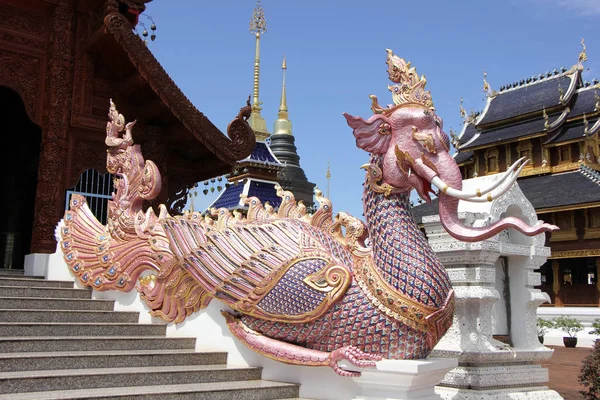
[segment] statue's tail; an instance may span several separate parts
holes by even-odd
[[[106,141],[108,147],[107,170],[115,175],[115,185],[116,191],[108,205],[108,222],[106,226],[99,222],[89,208],[84,197],[80,195],[72,195],[69,211],[65,213],[64,224],[61,228],[60,247],[71,272],[84,284],[98,290],[111,290],[130,291],[138,284],[141,297],[152,310],[152,314],[168,321],[181,322],[188,315],[207,305],[211,298],[205,289],[182,267],[180,255],[171,249],[170,239],[163,227],[164,221],[170,218],[165,207],[161,204],[159,216],[150,207],[144,214],[142,210],[143,200],[153,200],[161,190],[161,177],[157,166],[150,160],[144,161],[139,145],[133,145],[131,130],[135,122],[125,125],[124,117],[118,113],[111,100]]]

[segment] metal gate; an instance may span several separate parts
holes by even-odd
[[[109,173],[101,174],[97,171],[93,169],[87,169],[82,173],[79,181],[74,187],[66,191],[65,211],[69,208],[70,199],[73,194],[79,194],[85,196],[88,205],[90,209],[96,217],[102,224],[106,224],[108,211],[108,200],[112,199],[112,194],[114,190],[114,179],[113,175]]]

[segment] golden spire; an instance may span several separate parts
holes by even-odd
[[[266,125],[266,122],[260,113],[262,108],[259,99],[259,85],[260,63],[260,38],[266,31],[267,25],[263,9],[261,4],[261,0],[257,0],[250,22],[250,32],[255,35],[256,39],[255,52],[253,89],[253,95],[252,110],[249,122],[250,125],[255,132],[257,140],[265,140],[269,135]]]
[[[287,110],[286,89],[286,81],[285,83],[286,75],[286,71],[287,67],[286,64],[286,60],[285,53],[283,57],[282,68],[283,72],[282,89],[280,105],[279,110],[279,118],[283,118],[287,119],[287,114],[288,108]]]
[[[286,93],[286,73],[287,67],[285,54],[284,53],[282,65],[283,74],[282,89],[280,105],[278,115],[278,119],[275,121],[273,134],[292,134],[292,126],[291,121],[289,121],[287,104]]]

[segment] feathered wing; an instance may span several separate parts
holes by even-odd
[[[173,249],[180,252],[177,256],[186,271],[209,293],[240,313],[276,321],[305,322],[322,315],[344,293],[352,281],[350,268],[345,264],[350,257],[337,257],[315,235],[315,229],[300,219],[250,219],[222,218],[229,215],[226,210],[220,210],[222,222],[211,225],[190,223],[189,217],[168,218],[163,225]],[[305,304],[297,292],[306,293],[311,300]],[[338,254],[347,251],[338,244]],[[257,199],[251,198],[250,202],[260,204]]]
[[[107,169],[115,175],[116,192],[109,204],[109,221],[105,227],[93,215],[83,196],[73,195],[70,210],[66,212],[61,231],[61,247],[70,270],[81,282],[98,290],[114,290],[129,291],[136,287],[153,314],[167,321],[181,322],[190,314],[208,305],[213,297],[217,297],[235,310],[246,314],[278,321],[307,321],[322,314],[343,294],[351,281],[351,252],[364,252],[363,241],[366,233],[364,225],[356,219],[342,212],[333,220],[330,201],[317,194],[321,207],[314,215],[307,215],[305,205],[295,202],[292,193],[277,189],[282,201],[277,213],[267,203],[263,206],[257,198],[243,199],[248,207],[246,216],[223,209],[213,210],[212,216],[204,217],[197,213],[171,217],[161,204],[158,217],[151,208],[142,213],[142,201],[154,199],[160,191],[161,181],[158,169],[152,161],[144,161],[139,145],[134,145],[130,132],[134,123],[127,124],[111,102],[107,127]],[[309,304],[299,304],[293,290],[307,294],[311,300]],[[286,308],[278,309],[274,304],[283,300]]]

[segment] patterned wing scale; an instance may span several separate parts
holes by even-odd
[[[185,218],[169,218],[163,225],[171,244],[172,251],[181,258],[183,268],[214,296],[238,311],[261,318],[285,322],[303,322],[319,317],[344,293],[352,280],[350,270],[344,266],[344,257],[334,258],[330,255],[347,251],[340,246],[332,252],[332,243],[323,244],[316,235],[316,230],[303,221],[291,220],[278,220],[248,223],[233,223],[223,226],[204,227],[205,232],[199,232]]]

